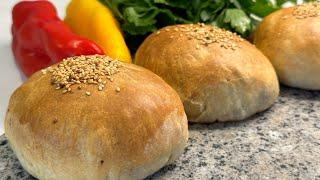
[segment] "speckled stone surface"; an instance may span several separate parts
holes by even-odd
[[[320,92],[313,91],[307,91],[282,87],[281,91],[281,95],[273,107],[266,111],[241,122],[225,123],[217,123],[209,125],[204,125],[190,124],[189,128],[190,132],[189,144],[184,153],[174,164],[165,167],[155,174],[147,178],[148,179],[222,179],[313,179],[320,180]],[[5,137],[3,135],[0,139],[0,179],[33,179],[22,168],[11,150]]]

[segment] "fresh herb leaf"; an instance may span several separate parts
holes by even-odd
[[[257,21],[258,20],[252,17],[258,17],[262,18],[267,15],[281,8],[284,3],[291,2],[295,3],[296,0],[99,0],[109,7],[121,24],[121,27],[125,34],[126,40],[130,41],[134,40],[135,43],[128,42],[130,50],[134,52],[140,42],[149,34],[164,26],[176,24],[194,23],[201,22],[230,30],[239,34],[247,38],[252,32]]]
[[[251,30],[251,21],[249,17],[245,14],[245,12],[239,9],[234,9],[234,8],[232,9],[227,9],[225,13],[224,22],[224,23],[229,24],[230,24],[231,28],[235,30],[235,31],[241,33],[239,34],[244,34],[248,31]]]

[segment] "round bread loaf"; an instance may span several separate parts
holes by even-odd
[[[190,24],[188,25],[177,25],[164,28],[148,37],[139,48],[136,54],[135,60],[137,64],[149,69],[161,77],[178,92],[183,103],[189,121],[196,122],[204,122],[225,121],[242,120],[256,113],[264,110],[271,106],[278,96],[279,90],[279,86],[275,72],[271,64],[265,56],[251,44],[238,36],[228,31],[211,26],[202,24]]]
[[[294,7],[279,10],[266,17],[260,24],[255,32],[254,38],[254,42],[259,49],[269,58],[275,68],[280,81],[282,83],[289,86],[313,90],[320,90],[320,42],[320,2],[315,2],[313,3],[305,4]]]
[[[94,180],[99,179],[141,179],[153,173],[177,158],[183,151],[188,139],[187,120],[182,104],[177,93],[158,76],[147,70],[132,64],[124,64],[103,56],[82,56],[68,59],[59,64],[35,74],[31,78],[15,91],[10,100],[9,106],[5,121],[5,131],[13,150],[24,168],[33,176],[40,179],[57,179],[61,180],[82,179]]]

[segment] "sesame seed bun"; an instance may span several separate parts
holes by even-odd
[[[38,72],[17,89],[11,97],[5,121],[5,131],[11,146],[22,165],[30,174],[39,179],[57,179],[61,180],[80,179],[94,180],[99,179],[141,179],[153,173],[177,158],[183,151],[188,139],[187,120],[182,104],[177,93],[158,76],[147,70],[136,65],[122,63],[119,72],[112,75],[113,81],[107,81],[102,91],[98,90],[97,84],[82,84],[81,90],[70,86],[72,90],[65,93],[63,89],[56,89],[53,83],[60,81],[56,76],[52,82],[52,75],[56,72],[63,72],[56,70],[57,66],[48,69],[48,72]],[[90,91],[90,96],[85,94]]]
[[[194,25],[177,25],[167,27],[149,36],[139,48],[136,54],[135,60],[137,64],[149,69],[161,77],[178,92],[183,103],[189,121],[202,123],[206,122],[242,120],[256,113],[264,110],[271,106],[276,99],[279,93],[279,86],[275,72],[271,64],[265,56],[251,44],[232,33],[212,26],[200,24]]]
[[[257,48],[259,48],[270,60],[275,68],[280,81],[282,83],[289,86],[312,90],[320,90],[320,42],[319,44],[320,36],[320,1],[308,4],[279,10],[266,17],[260,24],[254,34],[254,42]]]

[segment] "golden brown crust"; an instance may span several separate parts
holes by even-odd
[[[200,122],[228,121],[233,120],[241,120],[255,113],[266,109],[274,102],[278,95],[279,89],[278,82],[274,70],[266,57],[247,41],[231,42],[236,44],[237,48],[229,48],[221,47],[221,43],[213,43],[206,45],[199,45],[199,40],[193,38],[189,38],[182,33],[174,29],[191,25],[178,25],[164,28],[158,33],[154,33],[148,37],[138,49],[135,60],[137,64],[147,68],[154,72],[161,77],[178,92],[184,104],[189,121]],[[202,28],[211,28],[207,26]]]
[[[94,85],[86,85],[82,90],[64,94],[50,85],[50,74],[43,74],[39,72],[34,75],[25,83],[15,91],[10,100],[9,107],[5,122],[5,131],[13,149],[24,167],[34,176],[41,179],[139,179],[151,174],[180,155],[186,144],[188,135],[187,130],[187,122],[181,101],[175,91],[160,78],[147,70],[131,64],[124,64],[120,72],[114,75],[114,82],[108,81],[103,91],[98,91]],[[85,96],[83,91],[90,91],[92,96]],[[122,91],[116,92],[116,87],[120,87]]]
[[[320,37],[320,3],[318,3],[318,15],[314,15],[314,11],[302,11],[298,14],[295,9],[301,7],[293,7],[279,10],[266,17],[260,24],[255,32],[254,38],[254,42],[259,49],[269,58],[276,70],[280,81],[284,84],[291,86],[305,89],[318,90],[320,89],[320,82],[318,77],[320,76],[320,45],[319,41]],[[308,8],[309,4],[302,8]]]

